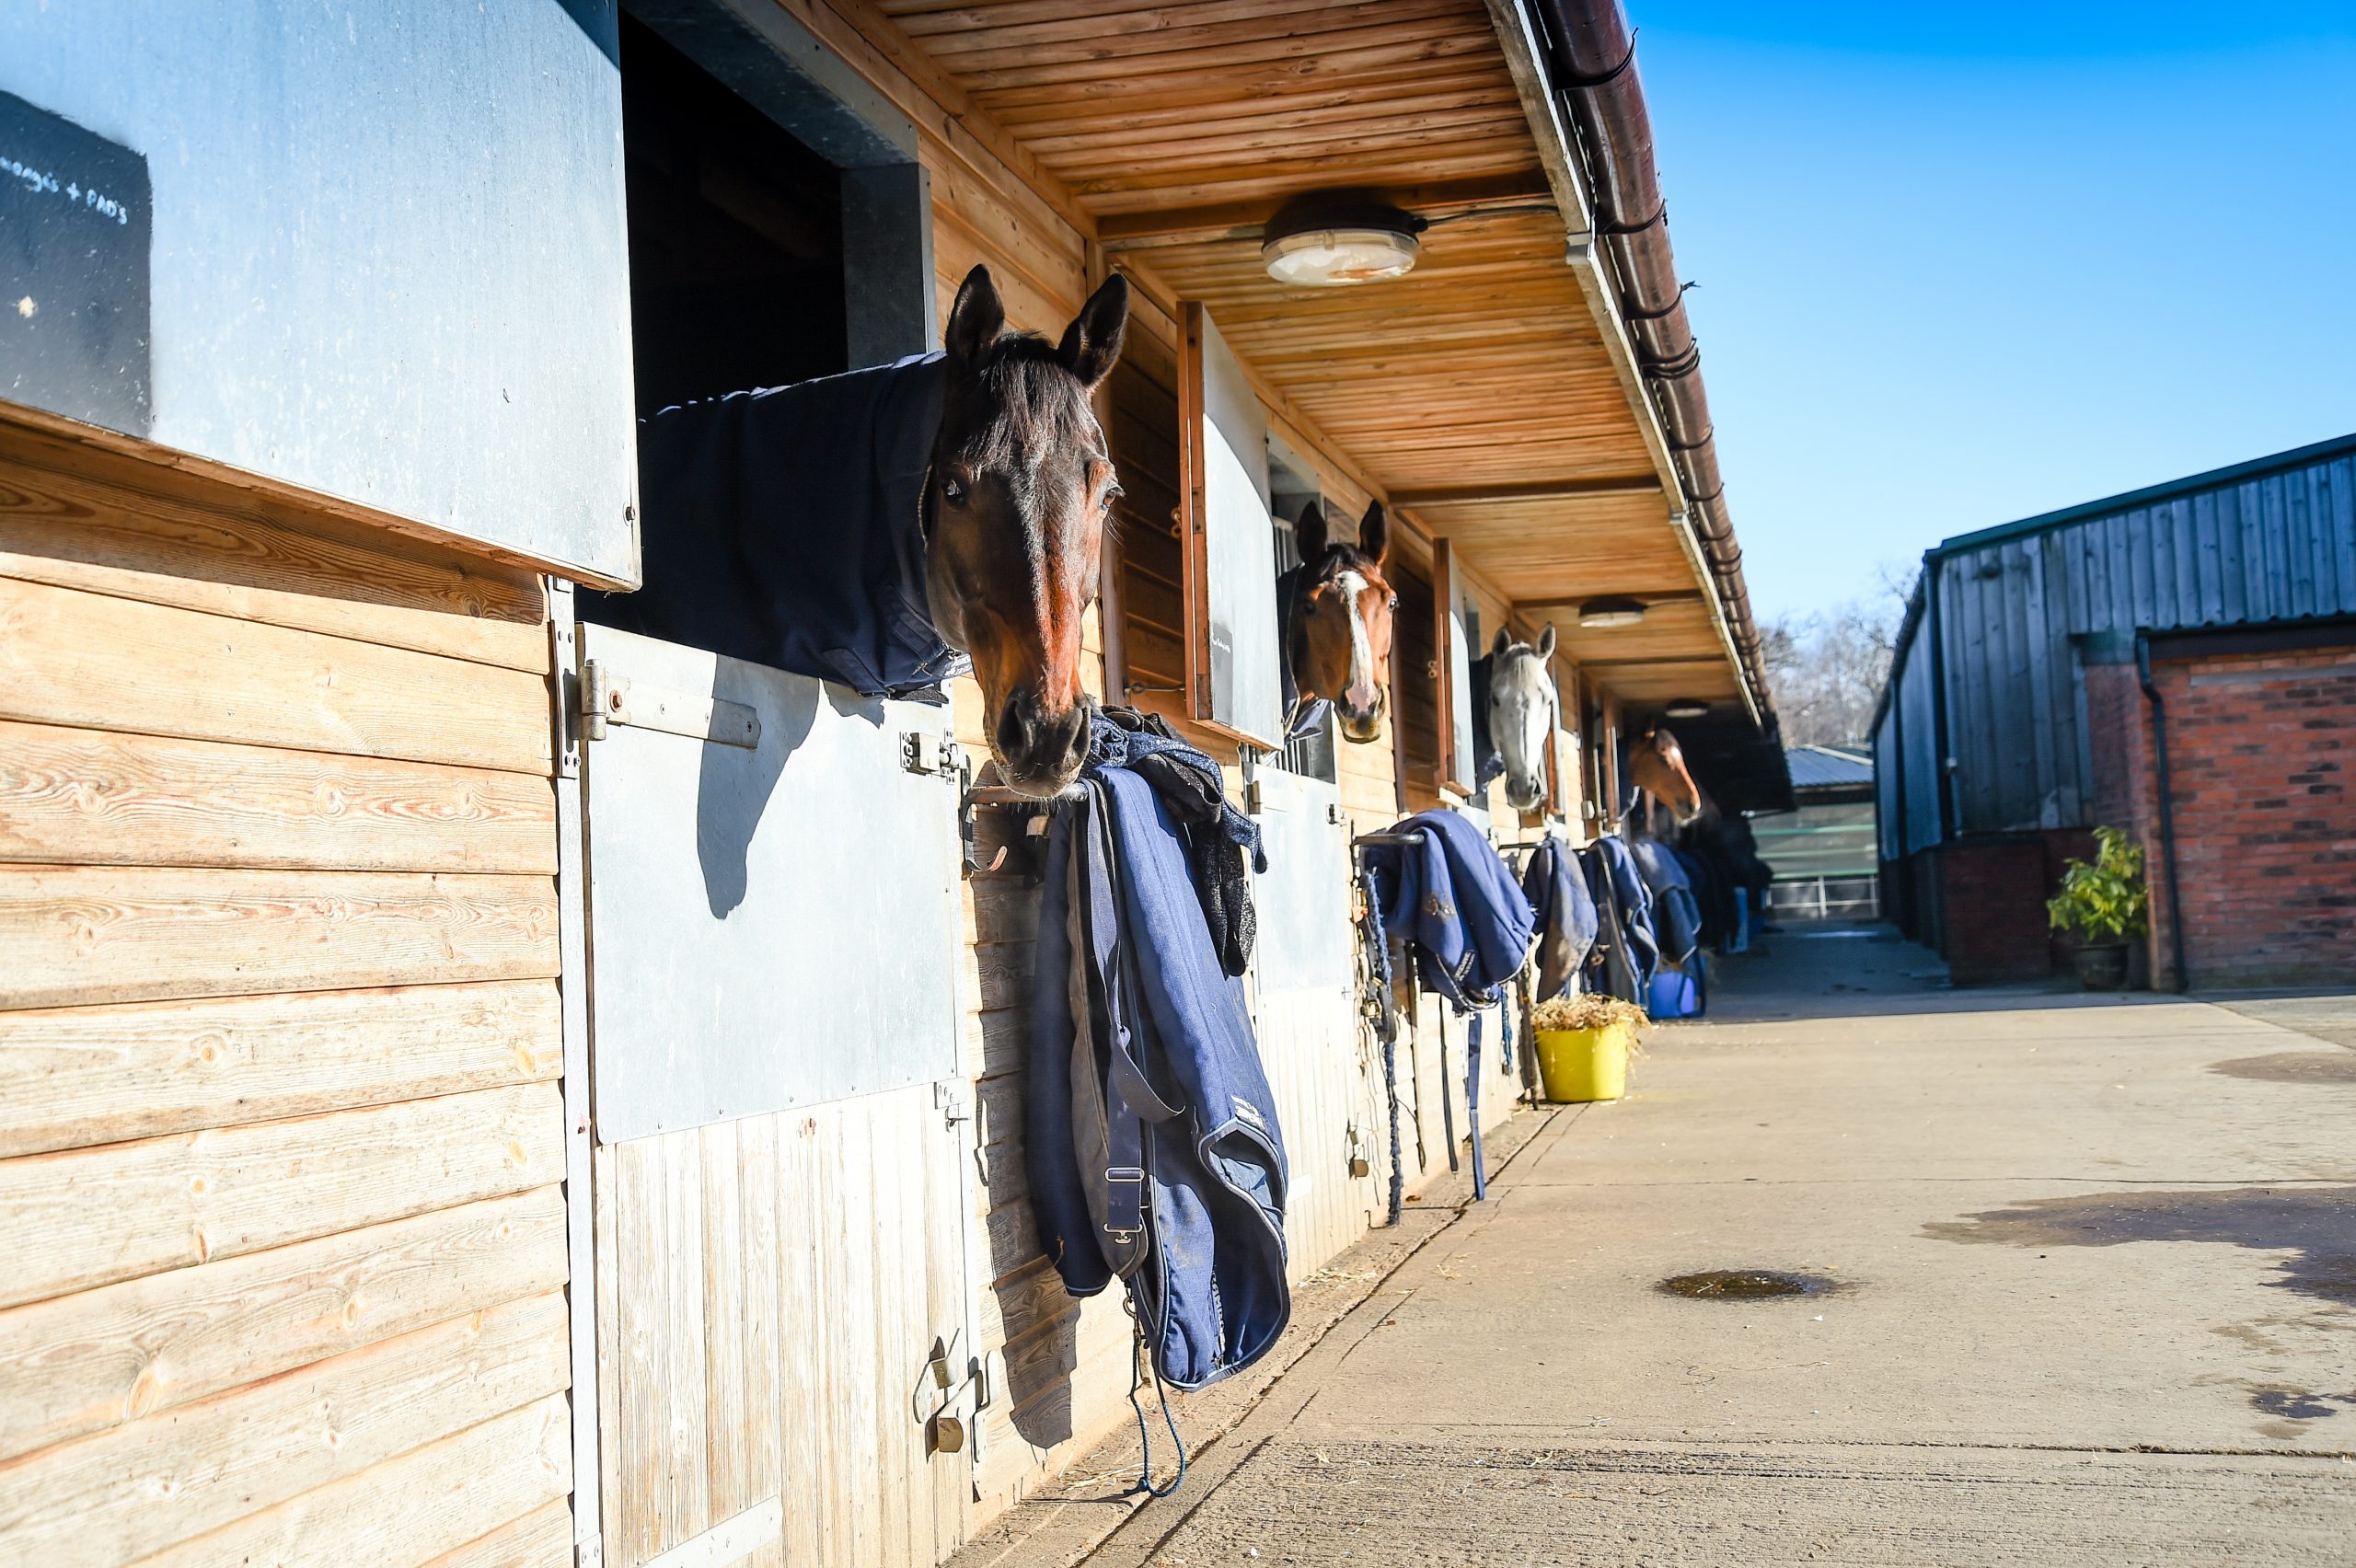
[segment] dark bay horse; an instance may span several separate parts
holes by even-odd
[[[1359,523],[1356,543],[1332,539],[1323,510],[1313,501],[1306,506],[1295,530],[1303,565],[1289,576],[1293,588],[1280,608],[1286,661],[1295,690],[1295,713],[1320,698],[1334,702],[1345,738],[1363,744],[1378,740],[1387,699],[1393,618],[1398,600],[1383,572],[1388,545],[1387,516],[1380,502],[1372,502]]]
[[[1082,620],[1096,594],[1107,512],[1119,489],[1090,396],[1117,361],[1127,316],[1127,283],[1116,275],[1099,288],[1057,341],[1005,332],[1004,307],[987,268],[975,267],[958,290],[941,352],[835,376],[680,405],[641,421],[639,458],[648,517],[639,592],[583,596],[583,619],[851,686],[861,694],[938,699],[939,682],[967,653],[984,693],[987,740],[1005,783],[1029,795],[1053,796],[1070,785],[1084,760],[1092,705],[1080,686]]]
[[[1097,290],[1055,344],[1034,335],[1006,333],[1004,306],[987,267],[976,266],[960,287],[943,338],[947,369],[942,414],[922,500],[928,599],[933,622],[944,640],[969,654],[983,692],[988,746],[1005,782],[1022,793],[1050,798],[1070,786],[1085,760],[1093,703],[1080,683],[1081,620],[1096,596],[1106,519],[1120,489],[1090,396],[1118,360],[1127,315],[1127,283],[1116,274]]]

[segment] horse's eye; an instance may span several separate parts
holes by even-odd
[[[1396,594],[1392,594],[1387,597],[1387,608],[1395,612],[1398,607],[1400,600]]]
[[[949,505],[962,507],[966,503],[967,494],[964,485],[953,476],[944,478],[941,488],[942,498]]]
[[[1105,509],[1109,509],[1126,493],[1117,482],[1106,484],[1100,504]]]

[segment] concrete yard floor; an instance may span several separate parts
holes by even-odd
[[[2275,996],[2220,999],[1943,989],[1932,957],[1882,931],[1792,932],[1724,967],[1713,1021],[1657,1028],[1624,1102],[1554,1112],[1459,1221],[1435,1231],[1226,1424],[1177,1495],[1110,1516],[1080,1551],[1068,1533],[1009,1531],[971,1558],[1003,1564],[1550,1563],[2173,1564],[2356,1563],[2356,997]],[[1821,1293],[1763,1300],[1685,1299],[1658,1287],[1670,1275],[1755,1268],[1817,1276]]]

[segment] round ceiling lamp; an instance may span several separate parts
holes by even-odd
[[[1598,628],[1625,627],[1639,624],[1645,617],[1646,606],[1641,600],[1619,597],[1606,597],[1586,601],[1579,605],[1578,623],[1582,628]]]
[[[1264,226],[1263,261],[1271,278],[1289,286],[1322,288],[1352,286],[1402,276],[1413,269],[1419,257],[1418,236],[1426,221],[1386,204],[1313,196],[1290,202]]]
[[[1710,704],[1703,699],[1692,698],[1677,698],[1669,700],[1663,709],[1665,716],[1673,719],[1692,719],[1705,716],[1709,710]]]

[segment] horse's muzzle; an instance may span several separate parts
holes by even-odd
[[[993,728],[994,748],[1004,782],[1018,792],[1046,798],[1060,794],[1075,780],[1087,757],[1094,701],[1083,696],[1059,712],[1048,711],[1035,686],[1026,682],[1015,688],[1002,707]]]
[[[1379,691],[1371,705],[1363,709],[1353,708],[1345,701],[1336,701],[1334,706],[1339,726],[1345,739],[1356,744],[1369,744],[1380,738],[1381,723],[1386,705],[1383,695]]]

